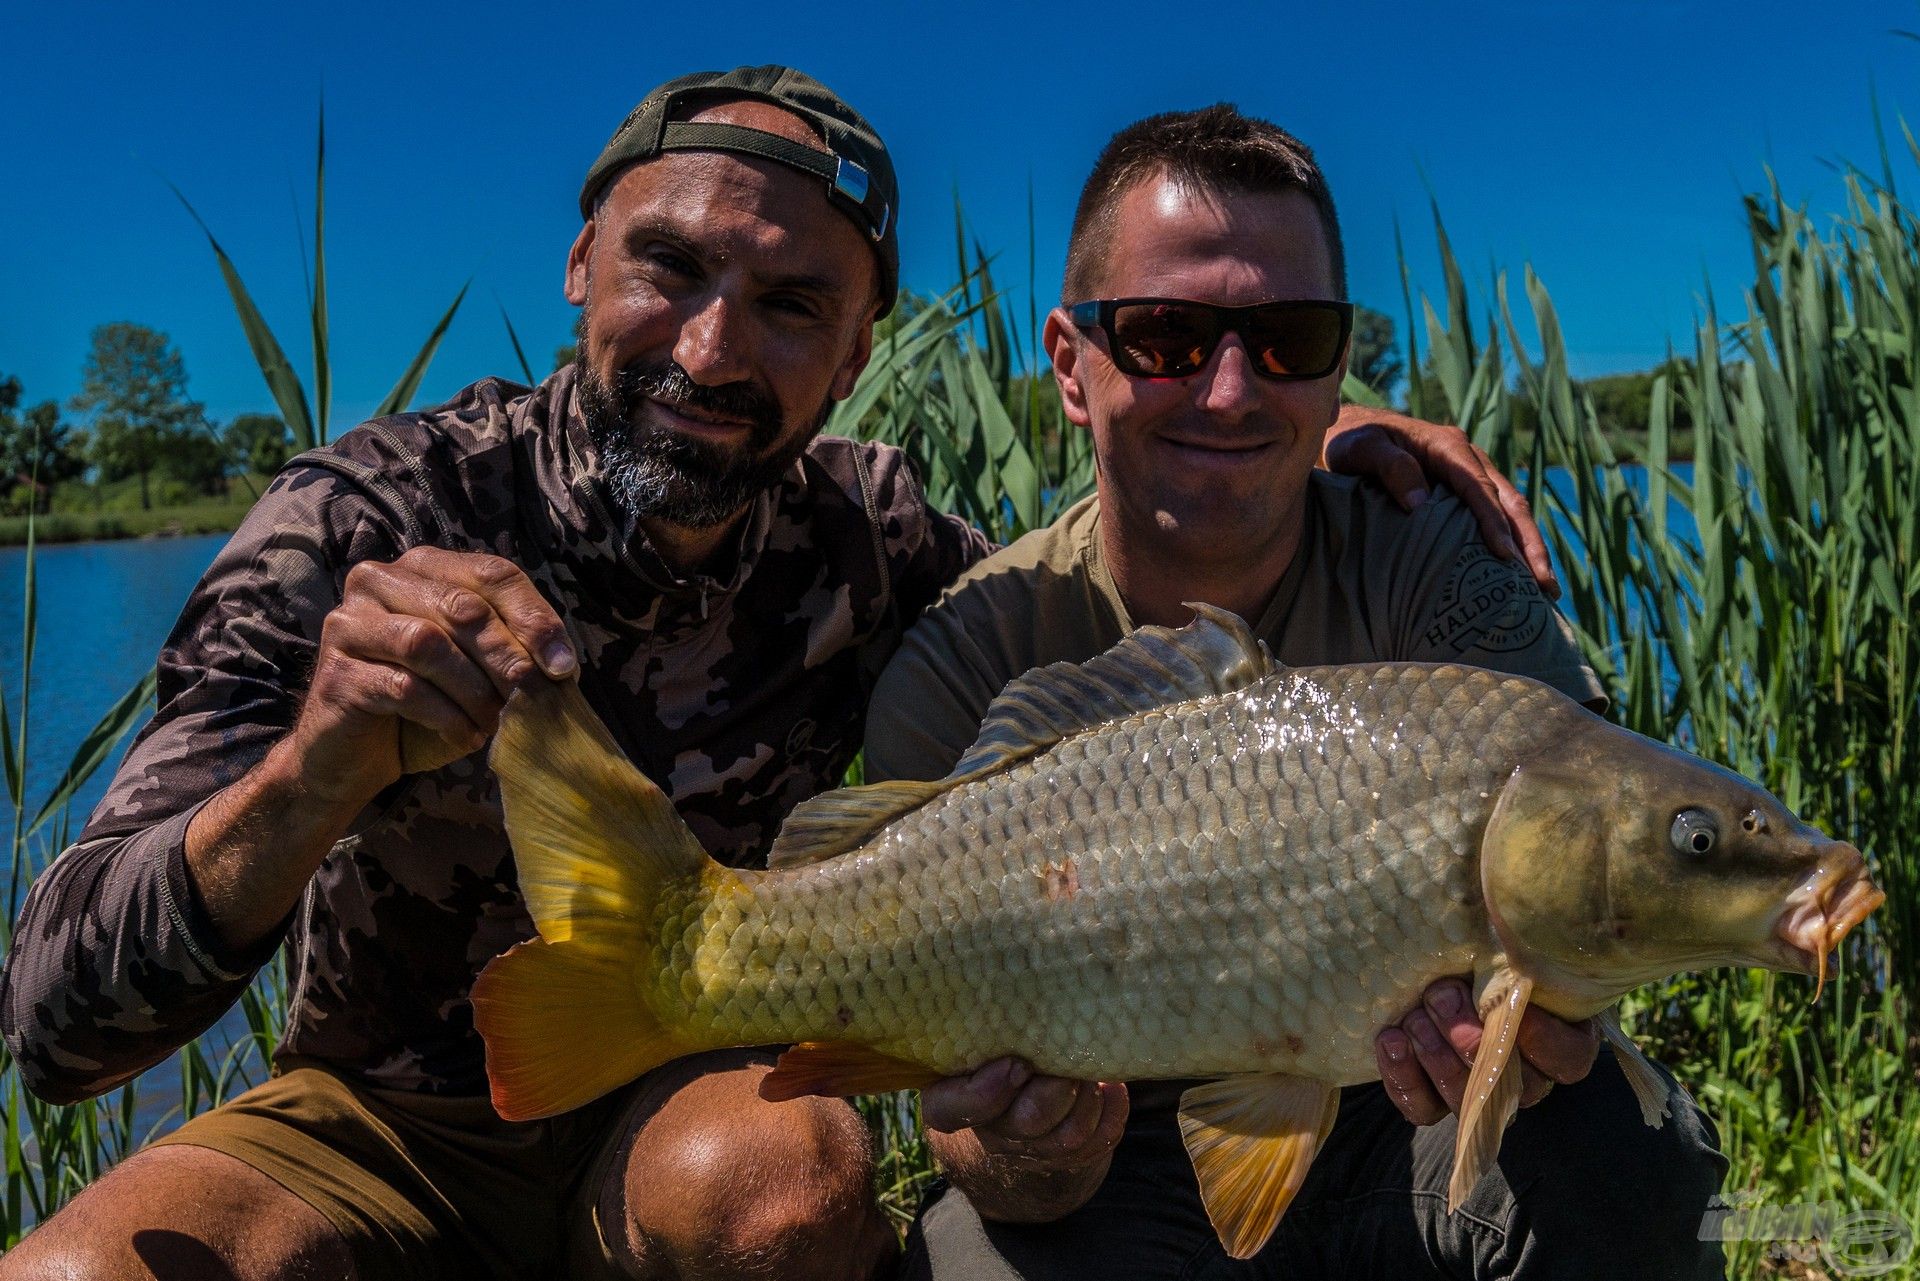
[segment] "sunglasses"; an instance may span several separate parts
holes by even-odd
[[[1273,301],[1241,307],[1225,307],[1201,302],[1163,298],[1124,298],[1085,301],[1067,308],[1070,319],[1081,328],[1102,330],[1107,336],[1110,356],[1119,371],[1137,378],[1168,379],[1189,377],[1207,366],[1225,332],[1238,334],[1258,372],[1275,380],[1309,380],[1325,377],[1336,369],[1352,328],[1352,303],[1320,300]]]

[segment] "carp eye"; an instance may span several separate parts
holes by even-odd
[[[1682,810],[1675,818],[1670,833],[1671,845],[1675,852],[1689,856],[1702,856],[1710,852],[1717,842],[1717,828],[1710,816],[1698,809]]]

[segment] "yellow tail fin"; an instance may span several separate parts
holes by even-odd
[[[509,698],[490,760],[501,784],[506,828],[513,847],[520,885],[540,936],[489,962],[472,991],[476,1025],[485,1040],[494,1106],[505,1119],[531,1119],[574,1109],[672,1058],[708,1047],[683,1041],[642,995],[659,963],[652,928],[655,904],[670,887],[693,893],[707,868],[721,875],[660,789],[628,762],[572,682],[536,682]]]
[[[704,1047],[681,1044],[654,1015],[637,989],[638,971],[630,958],[623,960],[571,943],[553,944],[537,939],[521,944],[489,963],[471,991],[476,1023],[487,1045],[486,1061],[493,1105],[500,1117],[513,1121],[532,1120],[576,1109],[669,1060]]]

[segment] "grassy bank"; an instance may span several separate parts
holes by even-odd
[[[208,496],[178,482],[160,481],[153,486],[155,502],[149,509],[141,506],[136,478],[98,485],[75,481],[57,486],[50,498],[49,510],[33,518],[33,538],[41,543],[179,536],[227,532],[237,527],[269,480],[265,475],[229,477],[223,493]],[[29,521],[26,515],[0,516],[0,546],[20,546],[28,541]]]

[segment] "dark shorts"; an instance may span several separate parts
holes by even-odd
[[[186,1123],[156,1143],[196,1145],[230,1155],[265,1174],[326,1217],[347,1239],[362,1278],[518,1278],[616,1276],[598,1229],[596,1203],[619,1149],[628,1113],[646,1079],[577,1111],[542,1122],[516,1123],[501,1121],[485,1098],[446,1098],[366,1087],[311,1063],[291,1065],[266,1083]]]
[[[1610,1052],[1603,1052],[1589,1077],[1522,1111],[1505,1136],[1498,1161],[1455,1215],[1445,1211],[1455,1138],[1454,1121],[1418,1128],[1404,1121],[1377,1083],[1344,1090],[1336,1125],[1268,1246],[1255,1259],[1237,1263],[1223,1253],[1205,1215],[1171,1107],[1134,1112],[1106,1180],[1087,1206],[1051,1224],[1021,1225],[983,1222],[961,1193],[936,1189],[909,1239],[905,1277],[949,1281],[1117,1277],[1157,1281],[1275,1278],[1289,1281],[1429,1278],[1634,1278],[1638,1281],[1724,1277],[1720,1244],[1699,1240],[1700,1228],[1727,1169],[1710,1122],[1695,1107],[1677,1105],[1662,1129],[1647,1128]]]

